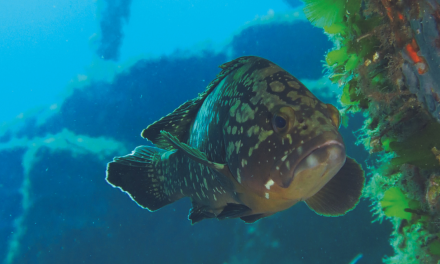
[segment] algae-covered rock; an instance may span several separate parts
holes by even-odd
[[[427,202],[429,206],[430,212],[434,214],[440,212],[440,176],[438,175],[433,174],[430,178],[427,185],[426,191],[426,195],[425,197]]]
[[[322,27],[335,43],[335,48],[327,54],[326,61],[330,80],[342,87],[340,101],[345,108],[342,113],[362,111],[367,118],[364,128],[357,132],[360,141],[373,155],[369,161],[372,165],[369,174],[373,176],[367,185],[365,195],[373,202],[374,210],[381,220],[385,215],[393,222],[395,229],[391,243],[395,251],[395,256],[384,258],[384,263],[437,263],[440,255],[440,241],[436,234],[440,231],[440,175],[440,4],[440,0],[396,1],[378,0],[346,1],[304,0],[306,4],[305,10],[308,17],[315,26]],[[349,117],[343,115],[344,125]],[[325,9],[316,7],[320,2]]]
[[[395,151],[398,156],[391,161],[393,165],[401,165],[406,163],[418,166],[422,168],[440,168],[440,163],[433,150],[440,148],[440,124],[435,121],[432,121],[412,135],[400,142],[391,142],[389,146],[391,150]]]

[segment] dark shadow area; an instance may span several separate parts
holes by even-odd
[[[267,24],[250,27],[244,30],[238,35],[235,36],[232,42],[233,52],[234,57],[249,55],[261,56],[278,64],[299,79],[305,78],[310,79],[319,79],[322,75],[322,60],[324,60],[324,53],[332,47],[332,43],[328,40],[327,36],[323,35],[321,29],[314,27],[309,23],[305,22],[291,23]]]
[[[0,151],[0,202],[0,227],[0,259],[4,259],[7,254],[8,246],[8,241],[13,235],[15,231],[14,224],[15,219],[23,213],[23,208],[19,206],[22,202],[22,194],[19,192],[23,182],[23,167],[21,166],[24,153],[23,149],[15,149],[13,150],[6,150]]]

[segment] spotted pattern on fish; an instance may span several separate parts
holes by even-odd
[[[221,66],[222,71],[198,97],[183,104],[172,113],[149,126],[141,134],[164,151],[160,156],[155,156],[151,171],[153,186],[158,198],[168,197],[169,203],[184,197],[190,197],[193,203],[190,218],[194,223],[206,218],[242,217],[243,220],[251,222],[287,208],[314,195],[336,174],[345,160],[345,150],[335,122],[340,117],[336,109],[321,102],[297,79],[277,65],[267,60],[256,57],[242,57]],[[321,169],[319,159],[332,155],[336,168]],[[301,172],[308,169],[316,174],[311,175],[309,180]],[[316,150],[317,155],[306,159],[312,150]],[[167,204],[163,202],[150,205],[155,208]],[[329,143],[332,147],[319,149]],[[151,208],[147,200],[146,207]],[[321,174],[326,176],[321,179]]]
[[[284,151],[293,152],[302,142],[307,141],[324,131],[334,131],[335,128],[326,112],[326,105],[322,103],[303,85],[298,80],[278,66],[266,60],[258,59],[232,72],[220,82],[213,92],[209,94],[200,109],[190,130],[188,144],[206,153],[209,160],[220,163],[227,163],[233,175],[237,181],[248,187],[257,184],[263,186],[269,180],[270,170],[275,160],[279,160],[285,156]],[[279,136],[274,133],[272,126],[270,113],[279,105],[290,105],[295,112],[305,117],[302,125],[297,119],[295,125],[295,139],[289,134],[283,139],[285,145],[280,144]],[[211,142],[214,147],[210,150],[207,146]],[[290,169],[290,163],[284,163],[286,168]],[[264,166],[256,166],[256,162],[260,162]],[[250,175],[262,175],[259,177],[250,177]],[[264,157],[269,152],[271,157]],[[317,122],[318,118],[322,118],[321,122]],[[250,180],[253,184],[247,184]]]

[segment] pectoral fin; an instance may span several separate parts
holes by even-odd
[[[226,164],[222,164],[214,162],[208,160],[207,155],[199,150],[192,147],[184,143],[179,141],[178,138],[165,131],[160,132],[163,137],[163,138],[167,139],[172,146],[176,149],[183,151],[186,155],[195,161],[216,170],[220,172],[225,175],[230,174],[228,166]]]
[[[345,164],[335,176],[319,191],[316,194],[305,201],[309,208],[316,212],[318,214],[325,216],[338,216],[343,215],[354,208],[359,202],[365,180],[364,176],[364,172],[359,164],[354,160],[348,157],[347,158]]]

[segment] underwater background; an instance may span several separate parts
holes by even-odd
[[[183,199],[154,213],[141,209],[125,194],[111,187],[104,179],[106,165],[114,156],[123,155],[137,146],[149,143],[139,136],[143,128],[172,111],[182,103],[197,96],[220,71],[218,66],[237,57],[248,55],[260,56],[276,63],[298,78],[323,102],[338,105],[339,88],[326,79],[323,65],[324,55],[334,46],[322,30],[314,27],[304,18],[300,0],[249,1],[166,0],[160,1],[123,0],[71,1],[28,1],[0,2],[0,85],[2,93],[0,100],[0,260],[4,263],[301,263],[348,263],[359,254],[363,255],[356,263],[380,263],[383,257],[394,254],[389,242],[392,225],[388,222],[373,222],[368,201],[362,200],[356,209],[341,217],[331,218],[319,216],[301,204],[252,224],[246,224],[239,220],[206,220],[192,226],[187,216],[191,205],[189,199]],[[354,133],[360,129],[365,118],[357,113],[350,121],[348,127],[341,129],[349,155],[359,161],[366,170],[368,154],[362,146],[357,146]]]

